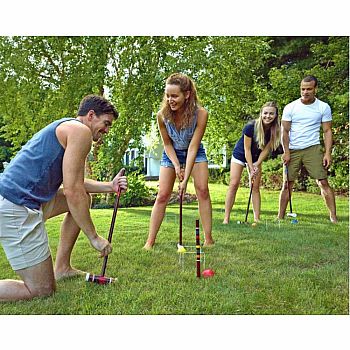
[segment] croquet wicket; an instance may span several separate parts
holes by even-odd
[[[201,276],[201,267],[202,263],[205,270],[205,254],[202,250],[202,248],[200,244],[200,238],[199,221],[198,219],[196,220],[195,239],[196,245],[194,246],[178,245],[179,263],[182,267],[184,270],[184,264],[185,254],[196,254],[196,277],[200,278]]]

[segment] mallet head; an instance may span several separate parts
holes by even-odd
[[[297,216],[297,214],[295,213],[287,213],[287,216],[290,217],[296,218]]]
[[[110,284],[116,281],[116,279],[114,278],[104,276],[96,275],[88,273],[87,272],[85,280],[88,282],[90,282],[104,285],[109,284]]]

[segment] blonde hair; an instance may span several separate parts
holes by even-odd
[[[271,141],[272,150],[276,150],[280,144],[280,121],[278,115],[278,109],[276,103],[273,101],[269,101],[263,105],[260,111],[260,117],[255,120],[254,133],[255,139],[259,147],[262,151],[265,147],[265,132],[263,127],[262,114],[264,107],[271,107],[275,108],[276,112],[276,116],[272,124],[270,129],[271,133],[270,141]]]
[[[197,94],[196,88],[194,83],[187,75],[180,73],[173,73],[166,79],[166,84],[171,85],[175,85],[179,86],[182,93],[190,92],[189,98],[185,102],[185,108],[181,124],[181,128],[189,127],[192,123],[195,111],[200,107],[200,103]],[[171,109],[167,100],[165,92],[164,94],[159,113],[163,118],[168,120],[174,124],[175,113]]]

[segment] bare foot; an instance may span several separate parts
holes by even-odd
[[[149,251],[153,249],[153,245],[152,245],[148,243],[146,243],[143,248],[144,250]]]
[[[205,240],[203,246],[204,247],[210,247],[214,246],[214,243],[216,243],[212,240],[209,241]]]
[[[228,224],[229,222],[229,220],[224,219],[223,224]]]
[[[330,217],[330,219],[331,223],[336,224],[338,223],[338,221],[336,217],[334,218]]]
[[[86,272],[70,267],[70,268],[58,270],[55,270],[55,277],[56,281],[63,279],[70,278],[78,276],[81,276],[86,274]]]

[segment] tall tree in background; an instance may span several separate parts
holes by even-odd
[[[111,38],[103,37],[1,37],[0,42],[0,78],[2,82],[0,86],[0,113],[3,119],[2,135],[17,149],[27,141],[34,133],[53,120],[65,116],[75,116],[79,102],[84,95],[91,93],[102,94],[105,83]]]
[[[161,63],[166,55],[168,38],[140,37],[117,37],[113,49],[113,54],[109,68],[110,79],[109,82],[109,92],[118,109],[120,115],[100,149],[99,155],[93,165],[94,173],[102,177],[110,176],[118,170],[121,165],[123,156],[132,141],[135,147],[141,148],[141,137],[150,130],[152,122],[161,95],[162,81],[163,77],[159,70],[162,65]]]
[[[75,116],[78,104],[83,96],[90,93],[104,95],[114,103],[121,115],[102,144],[95,145],[90,161],[93,176],[100,179],[112,176],[120,166],[124,154],[131,142],[138,147],[142,145],[141,138],[155,122],[155,116],[162,98],[165,78],[173,72],[182,72],[191,76],[195,81],[204,106],[209,110],[209,119],[204,139],[208,145],[209,156],[216,154],[225,143],[231,148],[240,136],[242,127],[247,120],[256,117],[262,104],[268,100],[274,99],[281,109],[288,103],[298,97],[300,79],[305,74],[315,74],[320,80],[319,97],[331,105],[333,113],[333,129],[335,137],[333,177],[339,187],[348,187],[348,105],[349,43],[346,37],[186,37],[0,37],[0,134],[2,146],[14,153],[38,130],[53,120],[65,116]]]
[[[268,74],[271,86],[270,91],[272,98],[278,101],[282,108],[288,103],[300,96],[299,84],[302,77],[308,74],[314,74],[319,80],[318,97],[331,105],[333,118],[332,127],[334,139],[333,155],[333,164],[330,170],[331,175],[330,182],[335,189],[348,191],[349,176],[348,171],[349,153],[348,155],[349,134],[349,37],[313,37],[309,38],[297,37],[289,38],[273,38],[272,47],[278,59],[269,63],[271,67]]]

